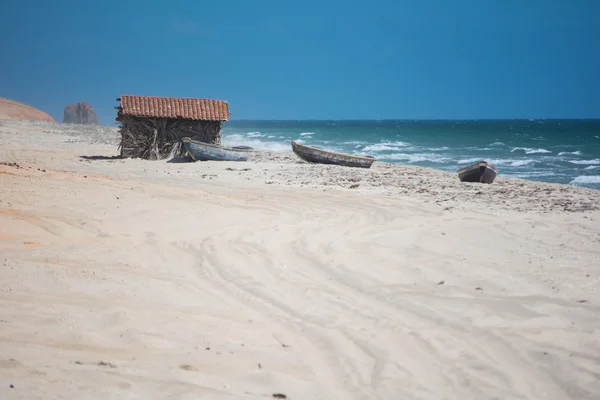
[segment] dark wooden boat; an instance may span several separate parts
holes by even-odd
[[[494,166],[485,161],[481,161],[466,167],[462,168],[457,171],[459,178],[461,182],[477,182],[490,184],[494,182],[498,172],[498,169]]]
[[[331,164],[352,167],[370,168],[374,161],[376,161],[374,157],[366,156],[358,156],[328,151],[308,146],[292,141],[291,143],[293,152],[299,157],[304,160],[312,163]]]
[[[193,139],[185,136],[182,140],[184,146],[191,158],[197,161],[246,161],[248,158],[248,154],[247,150],[239,150],[232,148],[191,140]]]

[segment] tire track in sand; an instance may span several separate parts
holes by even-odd
[[[370,288],[375,283],[384,284],[388,272],[379,266],[356,265],[352,261],[353,256],[376,259],[366,246],[356,249],[354,243],[369,243],[401,232],[398,222],[407,214],[414,215],[415,210],[405,210],[395,215],[386,208],[380,214],[375,204],[345,208],[342,201],[316,210],[289,200],[284,206],[271,205],[286,214],[262,229],[240,227],[217,231],[192,250],[199,260],[198,270],[223,288],[226,296],[234,296],[248,307],[260,312],[267,318],[276,318],[283,327],[304,336],[304,343],[311,343],[321,355],[318,360],[327,360],[328,371],[319,370],[317,375],[340,389],[352,385],[351,393],[356,396],[358,391],[367,399],[378,394],[384,397],[392,394],[394,387],[405,394],[426,391],[433,386],[442,387],[450,385],[456,390],[476,390],[484,399],[492,393],[498,396],[509,396],[516,390],[527,397],[534,397],[546,393],[568,397],[569,393],[556,385],[553,371],[531,371],[536,362],[518,342],[529,334],[508,329],[497,332],[491,327],[468,325],[465,319],[457,318],[457,308],[471,314],[469,303],[452,293],[441,296],[412,295],[409,290],[403,292],[404,298],[378,293]],[[493,307],[495,301],[484,303],[483,308],[494,314],[516,321],[524,321],[536,314],[530,304],[513,304],[507,299],[505,307]],[[532,387],[529,381],[533,373],[541,384]],[[328,256],[318,255],[314,252],[328,247]],[[341,234],[328,227],[346,226]],[[365,275],[362,268],[370,269],[371,274]],[[278,226],[277,221],[285,221],[285,226]],[[374,225],[373,215],[380,215]],[[319,363],[306,360],[311,366]],[[590,371],[579,370],[589,376]],[[340,257],[344,262],[334,263]]]

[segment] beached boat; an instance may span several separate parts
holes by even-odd
[[[459,178],[461,182],[477,182],[490,184],[494,182],[498,172],[498,169],[494,166],[485,161],[481,161],[466,167],[462,168],[457,171]]]
[[[313,147],[308,146],[292,141],[292,149],[295,154],[305,161],[313,163],[330,164],[352,167],[370,168],[375,160],[375,157],[365,156],[358,156],[328,151]]]
[[[184,137],[182,140],[184,146],[191,158],[197,161],[246,161],[248,158],[248,150],[239,150],[232,148],[196,141],[188,137]]]

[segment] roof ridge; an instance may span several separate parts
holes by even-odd
[[[172,99],[193,100],[206,100],[220,102],[228,103],[228,101],[227,100],[215,99],[208,98],[194,97],[185,97],[163,96],[155,96],[141,95],[121,94],[120,97],[130,97],[147,98],[168,99]]]

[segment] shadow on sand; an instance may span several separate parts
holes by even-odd
[[[194,161],[191,157],[187,156],[182,156],[184,157],[174,157],[168,160],[167,163],[187,163],[194,162]]]
[[[89,161],[118,160],[122,158],[118,155],[110,156],[95,155],[91,156],[83,155],[79,158]],[[195,162],[192,158],[188,156],[182,157],[175,157],[170,159],[165,162],[169,163],[186,163]]]
[[[114,156],[106,156],[98,155],[90,156],[82,155],[84,156],[80,156],[80,158],[86,160],[90,161],[101,160],[116,160],[122,158],[118,155]]]

